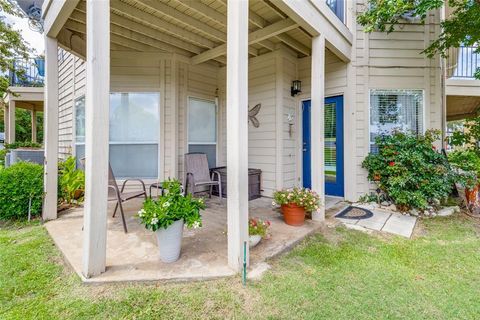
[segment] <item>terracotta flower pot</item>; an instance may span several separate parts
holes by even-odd
[[[74,199],[77,200],[83,196],[84,194],[84,190],[78,189],[79,190],[75,190],[74,195]]]
[[[300,207],[293,203],[289,203],[291,204],[285,204],[281,206],[284,219],[285,223],[289,225],[296,226],[300,226],[304,224],[305,218],[305,209],[302,207]]]
[[[477,203],[478,196],[478,192],[479,188],[478,185],[471,189],[469,188],[465,188],[465,193],[467,204],[473,204]]]

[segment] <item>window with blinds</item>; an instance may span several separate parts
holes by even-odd
[[[375,139],[380,135],[390,134],[394,130],[398,130],[406,132],[413,132],[418,134],[423,132],[423,90],[375,90],[370,90],[370,152],[377,152],[378,150],[375,144]]]

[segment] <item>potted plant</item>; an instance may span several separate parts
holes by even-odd
[[[146,228],[155,232],[157,237],[160,257],[161,261],[168,263],[178,260],[180,255],[184,224],[190,228],[196,228],[201,227],[202,223],[200,211],[206,208],[203,199],[194,198],[191,194],[183,195],[181,189],[181,185],[178,180],[169,180],[164,182],[162,186],[165,191],[164,195],[155,200],[150,198],[145,201],[143,207],[137,214],[141,222]]]
[[[315,192],[309,189],[296,187],[292,189],[276,191],[273,196],[274,200],[273,205],[280,205],[284,220],[288,224],[294,226],[299,226],[304,224],[306,212],[311,212],[318,209],[321,204],[319,195]]]
[[[268,230],[271,224],[270,221],[266,220],[262,220],[257,218],[250,218],[249,221],[249,245],[251,248],[256,246],[261,240],[262,238],[266,238],[268,235]]]

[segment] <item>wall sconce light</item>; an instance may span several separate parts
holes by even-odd
[[[291,91],[291,95],[293,98],[296,94],[301,93],[301,81],[299,80],[294,80],[295,81],[292,81]]]

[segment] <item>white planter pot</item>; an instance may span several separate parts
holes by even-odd
[[[183,234],[184,220],[178,220],[165,229],[161,228],[156,231],[157,241],[159,249],[160,260],[165,263],[169,263],[177,261],[180,255]]]
[[[250,235],[249,238],[249,247],[252,248],[256,246],[261,240],[263,238],[259,235]]]

